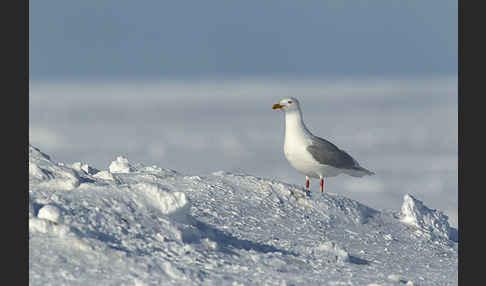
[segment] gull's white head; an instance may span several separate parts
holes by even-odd
[[[295,98],[293,97],[288,98],[283,99],[278,103],[273,105],[272,108],[273,109],[279,109],[285,112],[294,111],[299,111],[300,109],[299,101]]]

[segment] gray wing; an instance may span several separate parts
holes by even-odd
[[[332,143],[322,138],[313,135],[312,144],[306,148],[311,154],[315,160],[322,164],[330,165],[337,168],[354,169],[360,165],[348,154],[344,151],[340,149]]]

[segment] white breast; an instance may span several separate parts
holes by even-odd
[[[289,161],[290,165],[302,173],[310,177],[318,177],[318,175],[315,171],[319,164],[305,148],[311,144],[310,134],[303,125],[303,123],[298,113],[286,113],[286,123],[284,145],[284,153],[287,160]]]
[[[284,145],[284,150],[285,156],[289,163],[293,167],[305,175],[311,177],[318,177],[318,174],[314,171],[319,167],[317,163],[307,151],[307,153],[297,149],[285,148],[286,145]]]
[[[342,171],[331,166],[321,164],[313,158],[312,154],[305,149],[311,144],[312,134],[308,131],[303,122],[300,112],[287,112],[286,115],[285,135],[284,144],[284,153],[287,160],[289,161],[290,165],[300,172],[307,176],[315,178],[324,177],[331,177],[340,174]]]

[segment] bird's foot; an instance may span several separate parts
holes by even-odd
[[[311,191],[308,189],[306,189],[305,192],[307,197],[311,197]]]

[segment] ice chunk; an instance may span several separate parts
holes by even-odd
[[[76,162],[72,164],[71,163],[71,168],[72,168],[79,172],[84,172],[91,175],[95,174],[99,172],[100,171],[94,168],[93,168],[86,163],[80,162]]]
[[[457,231],[449,226],[448,217],[439,210],[433,210],[424,205],[423,202],[417,199],[410,194],[404,194],[404,201],[401,207],[401,221],[405,223],[413,226],[430,235],[434,235],[452,240],[457,242]]]
[[[402,280],[400,276],[401,275],[394,274],[390,274],[389,276],[388,274],[388,278],[387,276],[388,280],[389,280],[393,282],[400,282]]]
[[[133,169],[129,162],[127,158],[123,156],[118,156],[116,160],[111,162],[110,166],[109,164],[109,169],[111,173],[129,173],[133,171]]]
[[[140,193],[142,195],[141,198],[147,203],[153,206],[158,209],[164,214],[169,214],[174,213],[188,206],[188,201],[186,195],[182,192],[170,192],[162,189],[156,185],[152,184],[144,183],[138,183],[135,187]]]
[[[113,175],[109,172],[105,170],[102,170],[97,173],[93,175],[93,177],[101,179],[113,181],[114,179]]]
[[[63,221],[61,210],[57,207],[53,205],[44,205],[39,211],[37,217],[39,218],[48,220],[57,223],[62,223]]]
[[[46,180],[50,178],[51,177],[48,172],[45,171],[38,167],[35,163],[29,162],[29,177],[34,178],[41,180]]]

